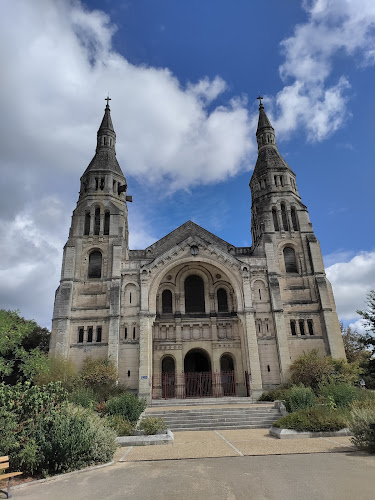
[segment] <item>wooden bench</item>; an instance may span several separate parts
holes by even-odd
[[[0,489],[0,493],[1,492],[7,495],[7,498],[11,498],[12,496],[10,489],[11,488],[11,484],[13,477],[17,476],[22,474],[22,472],[12,472],[10,473],[0,474],[0,481],[5,480],[3,479],[8,479],[8,482],[7,491],[3,490]],[[9,457],[7,456],[1,456],[0,459],[0,470],[3,469],[8,469],[9,467]]]

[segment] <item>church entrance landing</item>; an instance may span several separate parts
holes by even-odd
[[[234,367],[230,355],[221,359],[221,372],[212,372],[210,357],[207,352],[202,349],[192,349],[186,355],[184,361],[184,372],[180,374],[176,374],[174,370],[175,366],[173,358],[168,356],[163,359],[162,366],[162,374],[155,374],[152,379],[152,399],[170,399],[175,398],[179,399],[233,396],[237,396],[236,381]]]

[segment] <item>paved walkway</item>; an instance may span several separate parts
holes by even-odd
[[[14,500],[92,500],[96,499],[117,500],[129,499],[134,500],[318,500],[374,500],[375,482],[375,457],[357,453],[316,453],[301,455],[254,456],[142,462],[118,463],[112,466],[60,477],[49,482],[33,484],[13,491]]]
[[[268,435],[268,429],[240,429],[236,430],[200,431],[183,431],[174,433],[174,444],[157,446],[139,446],[119,449],[116,454],[115,459],[119,461],[133,462],[138,461],[204,458],[269,455],[332,452],[330,453],[355,451],[355,447],[351,443],[349,437],[341,437],[298,439],[278,439]]]

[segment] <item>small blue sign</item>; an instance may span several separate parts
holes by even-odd
[[[141,379],[148,379],[148,376],[141,376]]]

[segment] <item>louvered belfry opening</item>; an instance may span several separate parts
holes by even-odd
[[[203,279],[196,275],[191,275],[186,278],[184,285],[185,291],[185,313],[205,313],[204,287]]]

